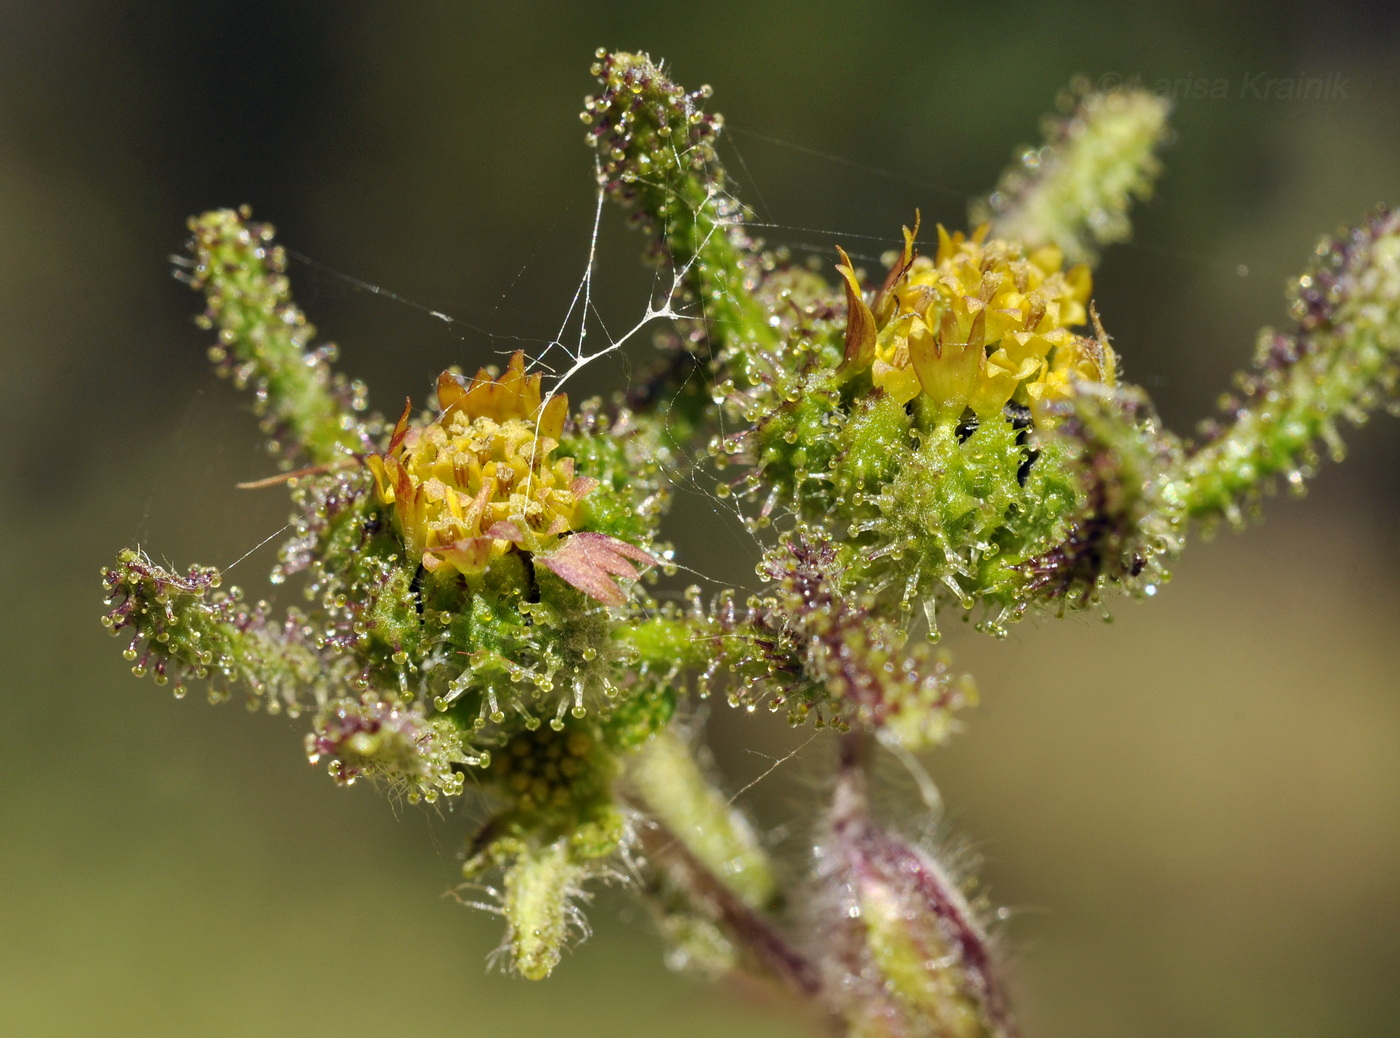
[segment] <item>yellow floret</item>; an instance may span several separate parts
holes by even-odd
[[[1011,401],[1026,405],[1064,396],[1073,377],[1113,382],[1113,357],[1104,339],[1084,339],[1070,329],[1086,322],[1092,277],[1084,264],[1063,271],[1063,255],[1055,245],[1026,252],[1018,242],[987,238],[986,224],[969,237],[938,227],[938,247],[934,257],[913,255],[914,233],[905,228],[905,245],[871,308],[862,301],[849,262],[837,268],[846,281],[849,316],[845,368],[853,371],[869,365],[872,383],[903,405],[922,395],[931,401],[937,423],[958,422],[969,408],[981,418],[998,413]]]
[[[562,432],[568,402],[562,394],[543,400],[540,375],[525,375],[523,353],[516,352],[499,380],[483,369],[468,383],[447,371],[438,379],[439,416],[424,428],[409,428],[407,407],[384,454],[368,458],[382,503],[393,505],[395,523],[409,551],[429,572],[479,574],[496,558],[517,547],[532,552],[544,551],[577,525],[581,499],[596,483],[575,477],[573,458],[550,459]]]

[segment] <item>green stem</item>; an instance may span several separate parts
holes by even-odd
[[[641,829],[642,848],[651,859],[664,867],[669,875],[685,893],[692,907],[718,925],[740,953],[745,965],[755,972],[771,978],[804,1001],[813,1001],[821,990],[821,983],[817,966],[800,952],[757,911],[748,905],[692,852],[689,847],[662,823],[654,821]]]

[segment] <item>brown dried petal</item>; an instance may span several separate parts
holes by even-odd
[[[836,246],[844,262],[836,268],[843,278],[847,305],[847,324],[845,336],[844,358],[839,370],[842,374],[855,374],[868,368],[874,360],[876,345],[876,323],[873,314],[863,299],[848,257],[842,248]]]

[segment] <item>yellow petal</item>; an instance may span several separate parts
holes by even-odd
[[[933,401],[940,421],[956,421],[965,409],[978,377],[984,350],[985,317],[980,311],[973,321],[966,341],[958,333],[956,319],[951,310],[944,312],[937,338],[923,321],[918,321],[912,326],[909,341],[911,363],[925,394]]]
[[[875,386],[893,398],[896,403],[904,405],[919,395],[921,386],[913,368],[892,366],[877,358],[872,365],[872,380]]]
[[[568,411],[568,402],[566,394],[554,394],[544,404],[539,417],[537,425],[539,436],[558,442],[562,434]]]
[[[440,412],[447,413],[465,396],[467,391],[457,376],[450,371],[445,370],[439,376],[437,384],[438,403]]]
[[[1028,258],[1031,264],[1040,269],[1044,274],[1049,275],[1060,270],[1063,263],[1063,251],[1057,245],[1047,244],[1031,252]]]
[[[957,245],[961,242],[962,236],[960,231],[955,238],[950,235],[941,223],[937,225],[938,245],[936,255],[936,263],[940,266],[951,260],[955,253]]]
[[[1092,274],[1087,264],[1079,264],[1067,271],[1064,276],[1072,298],[1078,303],[1087,304],[1092,292]]]
[[[979,417],[984,418],[999,413],[1012,398],[1020,384],[1034,376],[1043,362],[1033,356],[1025,356],[1018,360],[1003,350],[998,350],[985,360],[982,376],[970,400],[970,406]]]

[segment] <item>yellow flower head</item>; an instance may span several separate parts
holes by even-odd
[[[844,369],[852,374],[869,368],[874,385],[904,404],[922,394],[932,401],[938,423],[957,422],[969,407],[979,418],[999,413],[1009,401],[1036,405],[1067,395],[1072,380],[1082,378],[1113,382],[1115,365],[1105,339],[1079,338],[1070,328],[1085,323],[1092,278],[1083,264],[1064,271],[1062,250],[1050,244],[1027,253],[1018,242],[987,238],[988,226],[981,226],[969,237],[938,227],[938,248],[934,258],[914,255],[914,231],[904,228],[905,244],[871,307],[865,303],[848,259],[837,268],[845,281],[848,315]]]
[[[567,398],[561,394],[542,400],[540,374],[525,375],[523,352],[517,351],[498,380],[483,368],[470,382],[446,371],[438,379],[439,416],[423,428],[409,427],[410,403],[398,423],[385,453],[368,458],[382,503],[393,505],[395,523],[409,551],[429,572],[474,574],[484,571],[492,560],[517,547],[533,552],[549,549],[580,520],[580,501],[597,482],[575,477],[573,458],[549,459],[559,441],[567,411]]]

